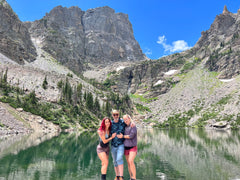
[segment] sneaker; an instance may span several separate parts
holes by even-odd
[[[116,176],[114,180],[119,180],[117,176]]]
[[[122,177],[120,177],[119,180],[124,180],[124,178]]]

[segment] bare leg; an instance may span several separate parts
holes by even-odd
[[[102,153],[98,153],[98,156],[102,163],[101,172],[102,174],[106,174],[107,173],[108,161],[108,155],[104,152],[100,152]]]
[[[131,171],[129,161],[129,155],[125,155],[126,160],[128,164],[128,171],[131,179]]]
[[[116,176],[119,176],[119,172],[118,167],[119,166],[115,167],[114,168]]]
[[[123,176],[124,165],[122,164],[120,165],[118,165],[119,175],[119,176]]]
[[[130,169],[131,173],[131,178],[136,179],[136,168],[134,163],[134,159],[135,159],[137,153],[135,152],[130,151],[128,160],[129,160]]]

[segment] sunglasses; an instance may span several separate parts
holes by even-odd
[[[119,114],[113,114],[113,116],[119,116]]]

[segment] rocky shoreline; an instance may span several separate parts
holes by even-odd
[[[34,115],[28,112],[23,111],[23,109],[19,108],[20,109],[15,109],[10,106],[7,104],[0,102],[0,136],[10,136],[20,134],[27,134],[35,132],[41,132],[46,134],[48,133],[59,132],[61,131],[60,127],[48,121],[47,121],[39,116]]]

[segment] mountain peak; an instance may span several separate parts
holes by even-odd
[[[225,15],[230,13],[228,10],[226,5],[225,5],[223,10],[223,14],[225,14]]]

